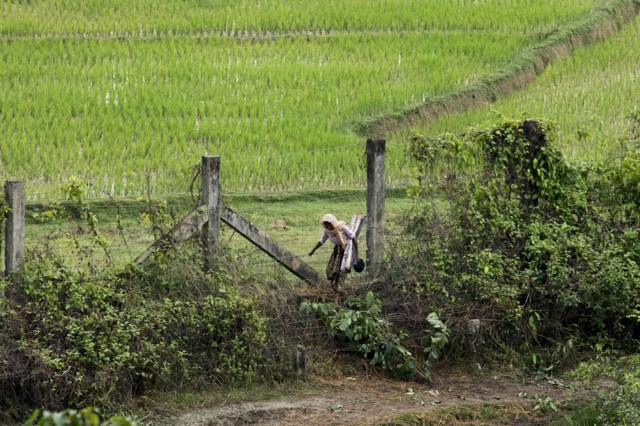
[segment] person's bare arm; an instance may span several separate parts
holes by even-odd
[[[313,256],[313,255],[318,248],[322,246],[323,245],[319,242],[317,242],[313,249],[308,253],[308,256]]]

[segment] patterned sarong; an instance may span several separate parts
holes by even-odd
[[[338,291],[340,278],[344,278],[345,274],[342,274],[340,270],[340,266],[342,262],[344,251],[339,245],[335,245],[331,256],[326,269],[326,274],[327,278],[331,283],[333,289]]]
[[[337,291],[339,288],[341,280],[342,281],[346,278],[346,274],[350,272],[358,258],[358,254],[352,240],[348,240],[344,251],[339,244],[336,244],[326,268],[327,279],[331,282],[332,288]],[[362,215],[353,215],[350,228],[355,235],[358,236],[366,217]]]

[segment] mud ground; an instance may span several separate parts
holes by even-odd
[[[508,406],[512,416],[510,421],[520,425],[541,424],[539,413],[534,408],[541,400],[556,401],[580,398],[580,394],[567,382],[555,379],[545,379],[533,381],[523,381],[505,376],[476,377],[460,375],[434,378],[432,383],[403,382],[377,377],[360,376],[337,379],[310,378],[308,382],[319,390],[316,396],[224,405],[215,408],[195,409],[164,419],[163,424],[182,425],[285,425],[380,425],[404,414],[419,415],[449,407]],[[463,424],[493,424],[485,422]]]

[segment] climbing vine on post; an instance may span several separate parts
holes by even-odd
[[[65,191],[69,200],[72,202],[72,207],[77,210],[80,218],[86,223],[95,244],[103,250],[106,259],[110,265],[112,264],[111,251],[109,242],[101,232],[98,227],[98,219],[94,212],[87,205],[85,201],[85,184],[80,180],[73,177],[65,188]]]

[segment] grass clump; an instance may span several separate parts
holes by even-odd
[[[496,405],[486,404],[475,406],[464,406],[441,408],[437,408],[425,413],[407,413],[396,416],[382,423],[384,426],[421,426],[454,425],[458,426],[469,425],[512,425],[525,419],[532,424],[537,424],[535,420],[540,420],[543,418],[536,414],[523,412],[523,408],[517,405],[494,404]]]

